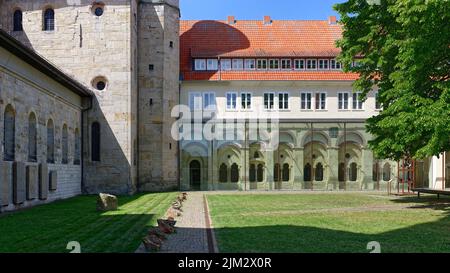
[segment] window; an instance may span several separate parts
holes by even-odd
[[[287,93],[279,93],[279,109],[285,110],[289,109],[289,94]]]
[[[252,182],[256,182],[256,168],[255,164],[250,164],[249,173],[249,181]]]
[[[228,169],[226,164],[224,163],[222,163],[219,169],[219,182],[226,183],[228,179]]]
[[[198,71],[202,71],[206,70],[206,60],[204,59],[195,59],[195,70]]]
[[[323,92],[319,93],[316,93],[315,103],[316,109],[317,110],[326,110],[326,96],[327,94]]]
[[[312,178],[311,176],[312,172],[311,166],[308,162],[304,167],[304,177],[303,177],[305,182],[310,182]]]
[[[324,171],[323,166],[321,163],[317,163],[315,173],[315,181],[323,181],[323,175]]]
[[[301,95],[301,110],[311,110],[312,108],[312,93],[302,92]]]
[[[361,93],[359,92],[352,94],[353,98],[352,99],[352,105],[354,110],[359,110],[363,109],[363,103],[361,99]]]
[[[4,145],[4,161],[14,161],[15,159],[15,112],[12,106],[8,105],[5,110],[4,119],[4,137],[3,141]]]
[[[282,175],[282,181],[287,182],[290,180],[290,168],[289,164],[285,163],[283,166]]]
[[[389,163],[385,163],[383,167],[383,174],[382,172],[383,177],[383,181],[389,181],[391,178],[391,167]]]
[[[274,70],[278,70],[279,68],[279,60],[277,59],[273,59],[269,60],[269,69]]]
[[[53,31],[55,27],[55,25],[54,18],[55,14],[53,9],[49,8],[50,9],[45,10],[44,15],[44,19],[43,30],[46,31]]]
[[[239,181],[239,169],[237,164],[235,163],[233,163],[231,167],[231,182],[236,183]]]
[[[223,70],[227,71],[231,70],[231,59],[222,59],[220,62],[221,66],[221,70]]]
[[[202,109],[202,97],[201,93],[195,92],[197,93],[190,93],[189,96],[189,104],[191,111],[197,111]]]
[[[63,125],[62,136],[62,164],[68,164],[68,129],[66,124]]]
[[[291,68],[291,60],[289,59],[284,59],[282,60],[281,61],[281,69],[290,70]]]
[[[345,163],[340,163],[338,169],[338,181],[340,182],[344,182],[345,180]]]
[[[101,138],[100,123],[98,122],[93,122],[91,126],[91,160],[94,162],[99,162],[100,160],[100,144]]]
[[[337,59],[333,59],[331,60],[330,61],[330,68],[334,70],[340,70],[342,67],[341,63],[336,60]]]
[[[218,60],[216,59],[208,59],[207,62],[207,70],[213,71],[218,70]]]
[[[55,143],[54,138],[54,125],[52,120],[50,119],[47,124],[47,163],[55,163],[55,154],[54,147]]]
[[[357,181],[357,164],[354,162],[350,164],[349,177],[349,181]]]
[[[246,59],[245,62],[245,70],[255,70],[255,60],[253,59]]]
[[[252,97],[251,93],[241,93],[241,105],[242,109],[247,109],[245,110],[251,109],[251,101]]]
[[[338,93],[338,109],[341,110],[347,110],[349,106],[349,94],[347,93]]]
[[[320,59],[319,62],[319,69],[324,70],[328,70],[329,68],[329,60],[325,59]]]
[[[216,97],[214,92],[208,92],[203,94],[203,108],[206,110],[212,110],[216,109]]]
[[[377,93],[379,92],[375,93],[375,109],[377,110],[381,110],[381,103],[379,99],[379,93]]]
[[[264,168],[262,164],[258,164],[257,171],[257,182],[263,182],[264,176]]]
[[[75,129],[75,136],[74,134],[75,141],[74,146],[75,144],[74,151],[74,164],[76,165],[80,165],[81,157],[81,143],[80,134],[78,129]]]
[[[31,162],[36,162],[37,160],[37,124],[36,117],[34,113],[29,114],[28,129],[28,161]]]
[[[98,17],[102,16],[104,12],[104,11],[103,7],[97,6],[94,11],[94,14]]]
[[[305,68],[305,61],[302,59],[296,59],[294,62],[294,69],[297,70],[304,70]]]
[[[258,59],[257,62],[257,69],[260,70],[267,70],[267,60],[265,59]]]
[[[92,81],[92,85],[95,89],[99,91],[103,91],[107,88],[107,84],[108,82],[106,78],[102,76],[96,76]]]
[[[233,59],[232,62],[232,69],[235,70],[243,70],[243,59]]]
[[[307,67],[305,67],[309,70],[316,70],[317,68],[317,60],[313,59],[308,59],[307,62]]]
[[[280,172],[280,164],[276,163],[275,165],[274,163],[274,182],[278,182],[282,181],[279,179],[281,179]]]
[[[229,110],[235,110],[237,107],[237,93],[234,92],[230,92],[226,94],[227,104],[226,109]]]
[[[274,93],[264,93],[264,109],[269,110],[274,108]]]
[[[21,10],[17,10],[14,12],[13,19],[13,31],[23,31],[23,14]]]

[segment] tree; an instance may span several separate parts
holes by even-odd
[[[368,143],[377,157],[398,160],[403,157],[422,158],[439,154],[450,149],[450,0],[349,0],[333,7],[341,14],[341,22],[343,29],[343,38],[336,43],[342,51],[339,57],[345,71],[359,73],[360,78],[354,82],[353,89],[363,92],[364,99],[376,85],[378,89],[378,99],[383,109],[378,115],[367,119],[367,130],[375,137]],[[359,65],[351,66],[355,58]]]

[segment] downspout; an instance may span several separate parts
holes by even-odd
[[[85,132],[84,128],[85,122],[84,123],[85,117],[85,113],[93,108],[92,103],[93,98],[91,96],[89,99],[89,104],[87,108],[83,108],[81,111],[81,133],[80,131],[81,137],[80,150],[81,156],[80,154],[81,176],[81,189],[82,193],[86,193],[85,188],[84,169],[84,158],[85,160],[84,153],[85,155],[84,150],[85,145],[84,144],[86,139],[85,136],[84,132]]]

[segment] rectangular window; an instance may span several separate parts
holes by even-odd
[[[325,59],[320,59],[319,62],[319,69],[322,70],[328,70],[329,68],[329,60]]]
[[[301,110],[311,110],[312,108],[312,93],[308,92],[302,92],[301,95]]]
[[[267,60],[265,59],[258,59],[257,62],[257,69],[260,70],[267,70]]]
[[[245,65],[244,68],[246,70],[255,70],[255,60],[253,59],[246,59],[244,65]]]
[[[195,70],[198,71],[202,71],[206,70],[206,60],[204,59],[195,59]]]
[[[288,110],[289,108],[289,94],[285,92],[281,92],[280,94],[279,92],[279,109],[284,110]]]
[[[270,110],[274,108],[274,93],[264,93],[264,109],[269,110]]]
[[[189,104],[191,111],[197,111],[202,109],[202,97],[201,93],[197,92],[193,93],[190,93],[189,96]]]
[[[291,68],[291,60],[289,59],[285,59],[281,60],[281,69],[288,70],[292,69]]]
[[[245,93],[241,93],[241,105],[242,109],[247,109],[245,110],[251,109],[251,101],[252,97],[251,93],[247,93],[247,92]]]
[[[297,70],[304,70],[305,68],[305,60],[301,59],[296,59],[294,62],[294,69]]]
[[[279,68],[279,60],[277,59],[270,59],[269,62],[269,69],[272,70],[278,70]]]
[[[360,92],[357,92],[352,94],[352,105],[354,110],[362,110],[363,108],[363,103],[361,99],[361,95],[362,96]]]
[[[214,92],[207,92],[203,94],[203,108],[206,110],[212,110],[216,109],[216,97]]]
[[[214,70],[218,70],[218,60],[216,59],[208,59],[207,62],[207,70],[214,71]]]
[[[338,93],[338,109],[341,110],[347,110],[349,106],[349,93],[345,92],[346,93]]]
[[[232,69],[231,66],[231,59],[222,59],[220,62],[221,66],[221,70],[228,71]]]
[[[375,94],[375,109],[377,110],[381,110],[381,102],[379,100],[379,94],[377,91]]]
[[[226,92],[227,105],[226,109],[229,110],[235,110],[237,107],[237,93],[233,92],[228,92],[227,94]]]
[[[337,59],[333,59],[331,60],[330,61],[330,68],[333,70],[340,70],[342,68],[341,63],[336,60]]]
[[[319,92],[321,93],[316,93],[315,102],[316,110],[326,110],[326,100],[327,94],[324,92]]]
[[[307,62],[307,69],[310,70],[316,70],[317,68],[317,60],[313,59],[308,59]]]
[[[232,62],[232,69],[235,70],[243,70],[243,59],[233,59]]]

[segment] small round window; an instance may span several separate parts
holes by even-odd
[[[94,11],[95,15],[99,17],[103,15],[104,10],[103,7],[96,7]]]
[[[106,78],[102,77],[97,77],[92,81],[92,85],[96,90],[103,91],[107,88],[107,82]]]

